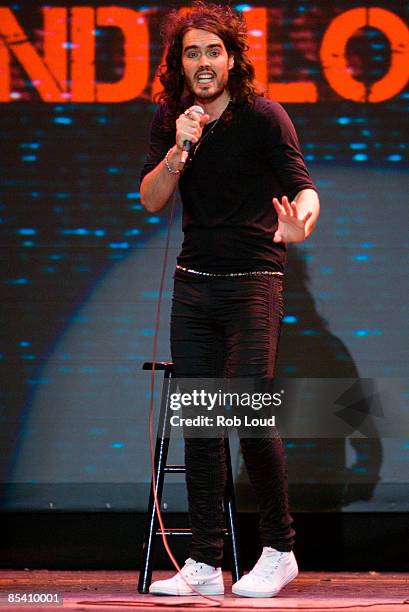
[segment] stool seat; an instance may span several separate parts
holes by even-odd
[[[165,474],[180,473],[185,473],[185,464],[167,464],[167,458],[171,434],[169,401],[172,391],[175,387],[174,364],[170,362],[155,362],[155,371],[160,370],[164,372],[164,376],[154,458],[154,466],[156,477],[156,495],[160,506],[161,503]],[[226,527],[223,531],[223,535],[228,539],[230,545],[232,564],[231,570],[233,582],[237,582],[241,577],[243,572],[240,564],[237,531],[237,523],[233,476],[232,471],[229,440],[226,436],[224,440],[227,472],[226,488],[224,498],[224,511],[226,523]],[[147,519],[142,550],[141,570],[139,575],[138,588],[139,593],[148,593],[152,577],[152,562],[155,540],[156,536],[161,536],[158,521],[151,480],[150,494],[147,515]],[[166,536],[191,536],[191,528],[165,528],[164,532]],[[153,370],[153,362],[144,362],[142,370]]]

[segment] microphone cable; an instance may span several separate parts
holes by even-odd
[[[158,298],[156,308],[153,343],[152,350],[152,365],[150,385],[149,418],[149,446],[151,466],[152,485],[152,489],[163,545],[173,565],[185,583],[195,594],[199,595],[210,602],[206,607],[223,607],[223,602],[211,596],[202,594],[193,586],[189,584],[187,580],[181,573],[181,569],[172,552],[168,543],[156,489],[156,476],[154,460],[153,431],[153,421],[155,378],[157,355],[158,338],[160,325],[161,306],[163,297],[163,292],[169,253],[171,230],[176,204],[176,193],[177,189],[176,186],[171,197],[169,214],[168,218],[166,239],[160,279]],[[175,607],[179,604],[175,603]]]

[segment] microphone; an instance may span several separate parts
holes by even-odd
[[[188,157],[189,152],[192,144],[192,142],[186,139],[183,143],[183,148],[180,159],[180,166],[183,167]],[[200,115],[204,115],[205,114],[203,108],[197,105],[194,105],[187,109],[184,113],[187,117],[190,113],[190,112],[194,112]]]

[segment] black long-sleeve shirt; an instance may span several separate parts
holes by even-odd
[[[277,103],[257,95],[252,107],[243,104],[233,106],[233,116],[229,124],[222,118],[217,125],[213,122],[205,126],[197,150],[191,154],[179,183],[183,206],[183,221],[184,241],[177,262],[184,267],[207,272],[232,272],[261,270],[284,271],[286,255],[285,243],[273,243],[273,237],[277,227],[277,215],[271,198],[287,195],[291,201],[300,190],[307,188],[315,189],[305,164],[294,127],[285,110]],[[155,168],[175,142],[175,131],[166,131],[163,127],[165,104],[160,104],[152,121],[149,151],[140,179]],[[214,131],[206,137],[213,127]]]

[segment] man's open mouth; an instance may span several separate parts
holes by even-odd
[[[214,76],[213,74],[209,73],[202,73],[197,77],[197,81],[202,84],[210,83],[213,80]]]

